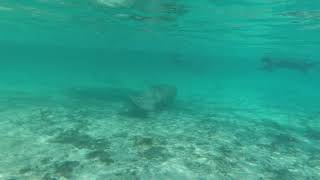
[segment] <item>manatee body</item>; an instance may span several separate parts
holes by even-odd
[[[177,95],[177,91],[176,87],[168,85],[157,85],[151,87],[144,91],[139,94],[133,95],[129,97],[128,102],[127,102],[125,107],[126,107],[124,114],[129,116],[138,117],[146,117],[149,113],[154,112],[158,112],[164,110],[169,107],[173,104],[175,100]]]
[[[130,99],[135,106],[140,109],[146,111],[158,111],[168,107],[169,106],[173,103],[175,99],[177,94],[177,90],[175,87],[167,85],[156,85],[158,86],[153,86],[148,89],[140,95],[132,97]]]
[[[272,71],[278,69],[286,69],[298,71],[303,72],[307,72],[316,67],[318,63],[309,61],[304,61],[300,60],[300,61],[295,60],[279,59],[273,59],[268,57],[264,57],[261,61],[262,61],[263,65],[261,69],[268,71]]]
[[[147,112],[163,110],[163,109],[168,107],[173,103],[175,99],[177,94],[177,90],[175,87],[167,85],[157,85],[151,87],[141,94],[136,96],[130,97],[131,102],[135,107]]]

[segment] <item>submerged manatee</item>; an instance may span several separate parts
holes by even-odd
[[[315,68],[318,64],[319,63],[309,61],[301,60],[282,59],[276,59],[268,57],[265,57],[261,59],[262,65],[261,69],[267,71],[273,71],[279,69],[286,69],[293,70],[306,73],[307,72]]]
[[[139,108],[146,111],[154,111],[161,110],[171,105],[175,99],[177,92],[176,88],[172,86],[166,85],[156,85],[158,86],[153,86],[140,95],[136,96],[130,98],[133,104]]]
[[[138,95],[130,96],[126,108],[126,114],[132,116],[144,116],[149,113],[152,112],[157,112],[163,110],[167,108],[174,103],[177,94],[177,90],[176,87],[168,85],[157,85],[149,88]]]

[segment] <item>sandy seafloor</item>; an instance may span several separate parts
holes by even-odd
[[[289,108],[261,102],[246,95],[230,97],[228,102],[223,98],[212,99],[198,96],[191,98],[180,94],[174,106],[169,110],[158,113],[151,114],[146,118],[136,118],[120,115],[119,110],[124,107],[121,98],[127,93],[127,89],[112,88],[107,86],[97,87],[87,87],[83,86],[66,90],[60,90],[46,94],[32,93],[27,91],[11,90],[1,92],[0,150],[0,179],[9,180],[41,179],[45,180],[62,179],[96,180],[113,179],[217,179],[275,179],[279,180],[292,179],[320,179],[320,143],[319,122],[320,114],[318,110],[293,105]]]

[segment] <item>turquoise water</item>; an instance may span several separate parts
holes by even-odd
[[[215,0],[198,1],[180,0],[4,0],[0,2],[0,156],[0,180],[62,180],[66,179],[83,180],[127,179],[152,180],[220,179],[225,180],[238,179],[267,180],[304,179],[313,180],[320,179],[320,83],[320,57],[319,53],[320,33],[320,3],[316,0],[231,0],[227,1]]]

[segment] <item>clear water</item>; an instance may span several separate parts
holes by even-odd
[[[320,38],[320,2],[316,0],[231,0],[227,1],[215,0],[195,1],[183,0],[1,0],[0,5],[0,58],[0,180],[19,179],[81,179],[85,180],[126,179],[158,180],[181,179],[320,179],[320,84],[319,48]],[[141,112],[124,113],[129,108],[128,101],[158,84],[167,84],[177,88],[177,97],[170,105],[163,109],[148,111],[146,116],[139,116]],[[267,56],[272,62],[266,65],[263,61]]]

